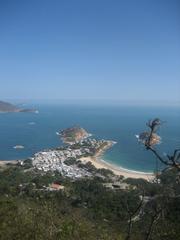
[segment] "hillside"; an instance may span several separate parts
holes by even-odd
[[[14,105],[10,103],[2,101],[0,101],[0,112],[18,112],[21,110],[19,109]]]
[[[0,102],[0,113],[5,112],[36,112],[36,110],[32,109],[23,109],[19,108],[13,104],[7,102],[1,101]]]
[[[178,172],[174,170],[164,172],[159,178],[159,183],[155,182],[148,182],[142,179],[125,179],[116,176],[104,169],[95,169],[88,164],[81,166],[86,169],[95,176],[72,180],[71,178],[63,177],[61,173],[55,172],[44,172],[32,168],[30,160],[25,160],[24,164],[0,166],[0,240],[10,240],[14,239],[19,240],[43,239],[52,240],[72,240],[76,239],[83,240],[148,240],[171,240],[180,239],[180,232],[179,228],[180,216],[180,202],[179,197],[180,191],[180,187],[177,182]]]

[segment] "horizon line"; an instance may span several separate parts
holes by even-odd
[[[125,104],[126,105],[130,105],[135,106],[133,105],[148,106],[180,106],[180,100],[153,100],[137,99],[139,100],[131,99],[132,100],[124,99],[105,99],[103,98],[99,99],[93,98],[95,99],[81,98],[37,98],[2,98],[4,99],[0,99],[0,100],[5,101],[21,101],[26,102],[26,103],[30,101],[33,102],[52,102],[61,101],[64,103],[70,103],[75,104],[80,103],[84,105],[85,104],[92,104],[90,103],[97,104],[116,104],[121,105]]]

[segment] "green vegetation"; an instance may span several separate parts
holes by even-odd
[[[85,137],[89,135],[88,134],[83,128],[79,127],[71,127],[73,128],[68,128],[64,130],[63,129],[60,133],[62,139],[64,143],[73,143],[77,141],[79,141]]]
[[[98,171],[105,174],[105,179],[101,179],[97,177],[93,179],[84,179],[73,182],[57,173],[44,173],[33,170],[29,170],[21,166],[9,166],[0,172],[0,239],[4,240],[35,239],[87,239],[119,240],[128,239],[129,219],[133,219],[130,239],[135,240],[146,239],[153,218],[155,218],[156,223],[151,234],[153,239],[157,240],[162,239],[180,239],[180,232],[179,228],[180,218],[180,195],[179,174],[177,170],[170,170],[165,172],[159,176],[160,183],[157,182],[151,183],[141,179],[127,179],[126,182],[137,187],[127,191],[119,190],[113,191],[104,187],[102,182],[109,181],[111,173],[103,170]],[[47,191],[46,187],[53,182],[57,182],[65,186],[64,191]],[[148,201],[141,204],[141,200],[140,195],[148,196]],[[140,207],[137,211],[138,205]]]
[[[76,158],[72,157],[70,157],[64,161],[65,164],[69,166],[75,164],[77,162]]]

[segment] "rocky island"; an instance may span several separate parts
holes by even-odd
[[[13,104],[7,102],[1,101],[0,102],[0,113],[15,112],[33,112],[38,113],[38,111],[34,109],[26,109],[20,108]]]
[[[57,133],[61,138],[64,143],[68,144],[72,144],[77,143],[82,140],[87,138],[92,135],[90,134],[84,129],[80,127],[71,127],[73,128],[68,128]]]

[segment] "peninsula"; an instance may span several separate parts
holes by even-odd
[[[0,101],[0,113],[16,112],[33,112],[37,113],[38,111],[34,109],[26,109],[20,108],[15,105],[8,102]]]
[[[94,168],[95,169],[104,169],[109,170],[116,175],[120,175],[129,178],[142,178],[148,180],[152,180],[154,177],[153,173],[138,172],[122,168],[106,162],[101,158],[105,151],[106,151],[113,146],[116,142],[108,140],[97,140],[88,136],[92,136],[84,129],[80,127],[74,127],[72,128],[68,128],[57,133],[62,139],[65,145],[55,149],[51,149],[44,151],[39,152],[34,155],[32,159],[32,163],[33,167],[46,172],[49,171],[57,171],[66,176],[73,178],[80,178],[93,175],[91,171],[89,173],[87,166],[91,166],[90,169]]]

